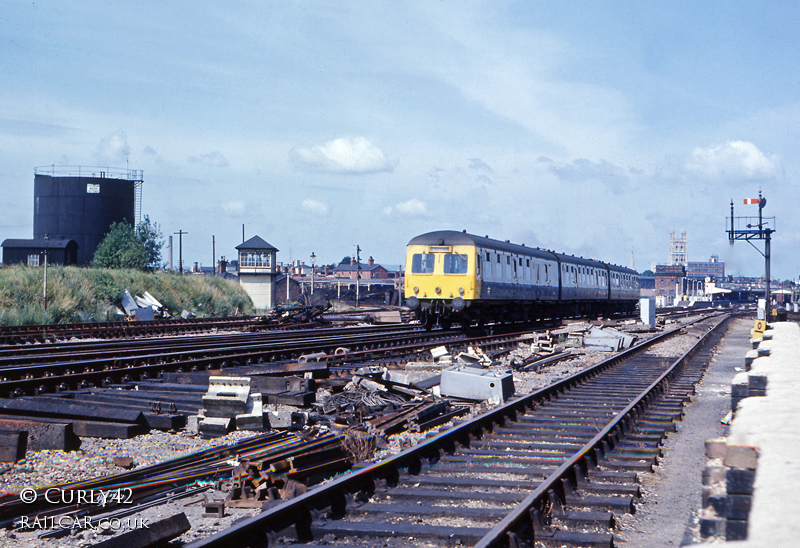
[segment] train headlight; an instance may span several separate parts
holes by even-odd
[[[420,305],[418,297],[412,296],[406,300],[406,304],[410,310],[415,310],[420,307],[418,306]]]
[[[435,289],[436,294],[440,294],[441,292],[441,288],[437,286]]]
[[[462,295],[464,294],[464,290],[463,287],[459,287],[458,290],[459,294]]]
[[[464,309],[465,305],[465,303],[464,299],[460,297],[456,297],[452,302],[451,306],[454,311],[458,312]]]
[[[418,286],[415,286],[413,287],[413,291],[416,295],[419,291],[419,287]]]

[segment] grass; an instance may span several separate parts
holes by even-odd
[[[45,311],[43,304],[43,275],[45,270],[41,267],[11,266],[0,268],[0,325],[12,325],[106,321],[115,307],[120,308],[124,290],[128,289],[132,295],[142,295],[146,290],[162,303],[173,315],[179,315],[185,309],[200,316],[220,316],[253,313],[252,301],[238,283],[217,278],[201,276],[182,276],[176,273],[147,273],[139,271],[48,266],[48,305]]]

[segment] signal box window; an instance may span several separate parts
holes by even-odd
[[[434,270],[435,254],[423,254],[414,254],[412,257],[412,273],[417,274],[428,274],[433,273]]]
[[[466,274],[467,270],[467,254],[446,254],[444,257],[444,274]]]

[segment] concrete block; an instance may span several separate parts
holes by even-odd
[[[716,494],[708,497],[708,503],[705,507],[711,507],[715,511],[718,516],[726,516],[727,514],[728,506],[727,495],[721,494]]]
[[[703,469],[702,474],[702,485],[707,486],[713,485],[721,482],[726,481],[727,468],[723,466],[706,465]]]
[[[750,391],[749,384],[731,384],[731,396],[734,398],[744,398],[749,397]]]
[[[745,360],[745,368],[748,372],[751,369],[753,361],[758,358],[758,353],[754,350],[749,350],[745,355],[744,362]]]
[[[198,428],[201,435],[211,437],[220,437],[225,435],[233,429],[233,419],[225,417],[203,417],[198,424]]]
[[[741,495],[729,494],[726,498],[726,517],[730,520],[747,520],[749,515],[752,502],[752,496],[748,495]]]
[[[279,411],[267,411],[269,428],[290,428],[292,425],[292,412],[287,410],[283,410]]]
[[[759,375],[749,374],[749,388],[752,390],[766,390],[768,381],[767,377],[764,375]]]
[[[725,439],[712,439],[704,441],[705,449],[705,453],[706,457],[711,458],[724,458],[726,453],[727,445]]]
[[[747,536],[748,522],[741,520],[732,520],[728,519],[725,525],[725,536],[727,541],[746,540]]]
[[[703,538],[716,537],[723,537],[726,533],[726,520],[717,518],[700,518],[700,533]]]
[[[487,400],[494,397],[504,401],[514,394],[513,375],[507,371],[480,370],[473,367],[461,365],[456,365],[442,371],[440,389],[442,395],[474,400]]]
[[[434,360],[436,360],[444,356],[450,355],[446,347],[440,346],[441,347],[436,347],[430,350],[431,355]]]
[[[409,386],[432,378],[438,375],[436,372],[428,371],[405,371],[385,370],[382,376],[383,379],[388,381],[395,382]]]
[[[733,468],[737,468],[755,470],[757,466],[758,452],[755,447],[738,445],[728,445],[724,459],[724,465]]]
[[[736,468],[727,469],[726,476],[726,489],[728,494],[732,494],[751,495],[753,492],[753,487],[756,471]]]
[[[203,414],[209,417],[232,417],[238,414],[246,413],[247,402],[250,394],[250,377],[238,377],[210,376],[209,381],[209,386],[207,394],[203,396],[202,400],[205,411]]]

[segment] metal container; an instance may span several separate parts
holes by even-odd
[[[84,266],[90,264],[98,246],[108,232],[113,223],[124,222],[136,224],[140,200],[140,187],[142,179],[141,170],[110,170],[106,168],[48,168],[36,169],[34,184],[34,238],[42,238],[48,234],[50,239],[63,238],[76,241],[78,245],[77,265]]]

